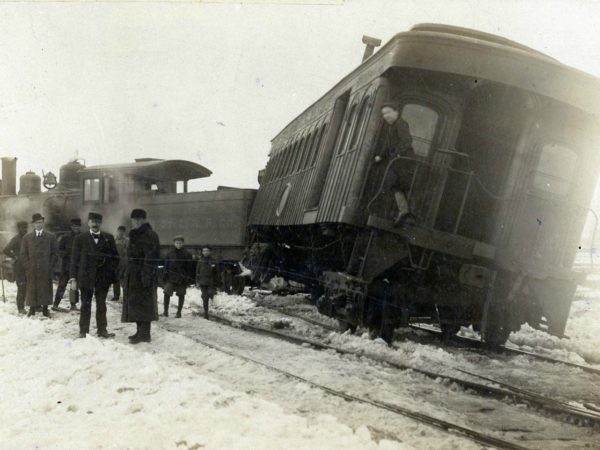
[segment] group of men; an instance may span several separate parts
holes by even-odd
[[[59,305],[69,284],[70,311],[77,311],[77,303],[81,300],[79,327],[79,337],[85,338],[90,330],[92,299],[96,299],[96,322],[98,338],[109,338],[115,335],[107,330],[106,300],[110,287],[113,286],[114,300],[119,300],[122,286],[123,294],[122,322],[136,322],[137,332],[128,338],[134,344],[151,341],[151,322],[158,319],[157,293],[160,258],[160,244],[158,236],[147,220],[147,213],[142,209],[133,209],[130,215],[132,228],[127,238],[125,226],[118,227],[116,240],[111,233],[101,231],[103,215],[93,212],[89,212],[87,224],[89,231],[81,232],[81,219],[71,219],[71,230],[58,240],[54,234],[46,230],[44,217],[39,212],[32,216],[33,231],[28,233],[28,223],[23,221],[17,223],[18,234],[12,238],[4,250],[4,254],[14,259],[14,271],[17,288],[17,306],[19,313],[25,313],[25,305],[29,306],[28,316],[34,316],[40,309],[44,316],[50,317],[49,306],[56,311],[60,311]],[[176,317],[180,317],[187,286],[195,282],[202,291],[204,314],[208,319],[208,301],[214,296],[217,279],[217,268],[208,247],[202,248],[202,256],[198,262],[183,248],[184,236],[175,236],[174,246],[165,259],[164,287],[165,303],[164,315],[168,316],[169,299],[174,292],[180,298]],[[53,302],[52,295],[53,290],[52,281],[55,267],[60,256],[62,261],[56,294]]]

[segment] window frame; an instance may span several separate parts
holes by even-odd
[[[534,147],[535,155],[534,161],[531,168],[528,185],[529,192],[549,197],[556,198],[565,199],[572,195],[573,190],[576,185],[576,176],[578,167],[580,160],[580,153],[577,147],[562,139],[550,136],[545,136],[537,140]],[[540,171],[539,168],[544,150],[547,145],[552,145],[569,151],[574,156],[572,172],[569,179]],[[564,193],[556,192],[552,190],[539,187],[535,185],[536,177],[539,174],[548,179],[557,180],[566,184],[567,188]]]

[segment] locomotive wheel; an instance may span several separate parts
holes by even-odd
[[[338,325],[340,332],[340,333],[344,333],[349,330],[351,334],[355,333],[357,329],[357,325],[356,324],[352,324],[344,320],[338,319]]]

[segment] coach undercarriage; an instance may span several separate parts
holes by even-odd
[[[558,335],[563,334],[576,282],[548,277],[542,279],[526,273],[516,273],[496,267],[482,256],[491,252],[486,247],[452,234],[421,229],[417,226],[407,225],[397,228],[372,218],[369,223],[379,225],[361,229],[337,224],[328,224],[315,227],[285,227],[257,229],[254,236],[264,243],[259,257],[254,259],[253,270],[263,280],[275,275],[304,284],[310,290],[320,312],[338,320],[341,331],[354,331],[358,327],[368,328],[371,334],[391,343],[396,328],[416,322],[434,323],[441,328],[443,336],[455,334],[461,326],[472,326],[489,345],[503,344],[510,333],[526,323]]]

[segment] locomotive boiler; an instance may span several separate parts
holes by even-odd
[[[524,322],[562,336],[580,274],[571,270],[598,175],[600,88],[599,80],[518,43],[486,33],[446,25],[423,24],[399,34],[340,81],[276,135],[249,220],[253,243],[261,246],[254,269],[265,274],[277,273],[310,287],[320,311],[338,319],[343,330],[366,326],[390,342],[395,327],[425,318],[439,323],[445,334],[455,333],[460,326],[472,325],[491,346],[501,343]],[[392,101],[399,105],[400,117],[409,124],[414,156],[396,158],[382,175],[374,175],[373,157],[382,141],[381,104]],[[384,187],[392,164],[411,167],[409,202],[415,223],[394,224],[395,204]]]

